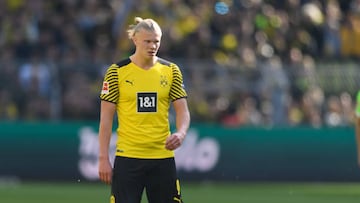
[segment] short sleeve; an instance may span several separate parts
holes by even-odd
[[[178,66],[174,64],[171,64],[171,65],[173,76],[172,84],[170,92],[170,99],[173,101],[182,98],[186,98],[187,96],[187,94],[183,83],[183,79],[182,74]]]
[[[113,64],[108,68],[104,77],[100,98],[102,100],[108,101],[113,103],[117,103],[119,98],[119,93],[118,80],[119,78],[118,73],[118,69],[119,67],[117,65]]]

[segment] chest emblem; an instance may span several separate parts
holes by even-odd
[[[162,75],[160,77],[160,86],[163,87],[167,87],[168,85],[168,81],[166,76]]]

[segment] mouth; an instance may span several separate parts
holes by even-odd
[[[152,56],[155,56],[156,55],[156,51],[148,51],[148,54]]]

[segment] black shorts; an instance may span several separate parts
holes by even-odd
[[[140,203],[144,189],[145,189],[147,198],[149,203],[182,203],[180,189],[180,184],[177,178],[175,162],[174,158],[158,159],[143,159],[120,157],[117,156],[115,159],[112,182],[111,193],[111,203]]]

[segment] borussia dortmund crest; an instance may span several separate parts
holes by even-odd
[[[167,76],[161,75],[160,78],[160,84],[163,88],[164,87],[168,86],[168,81],[166,77]]]

